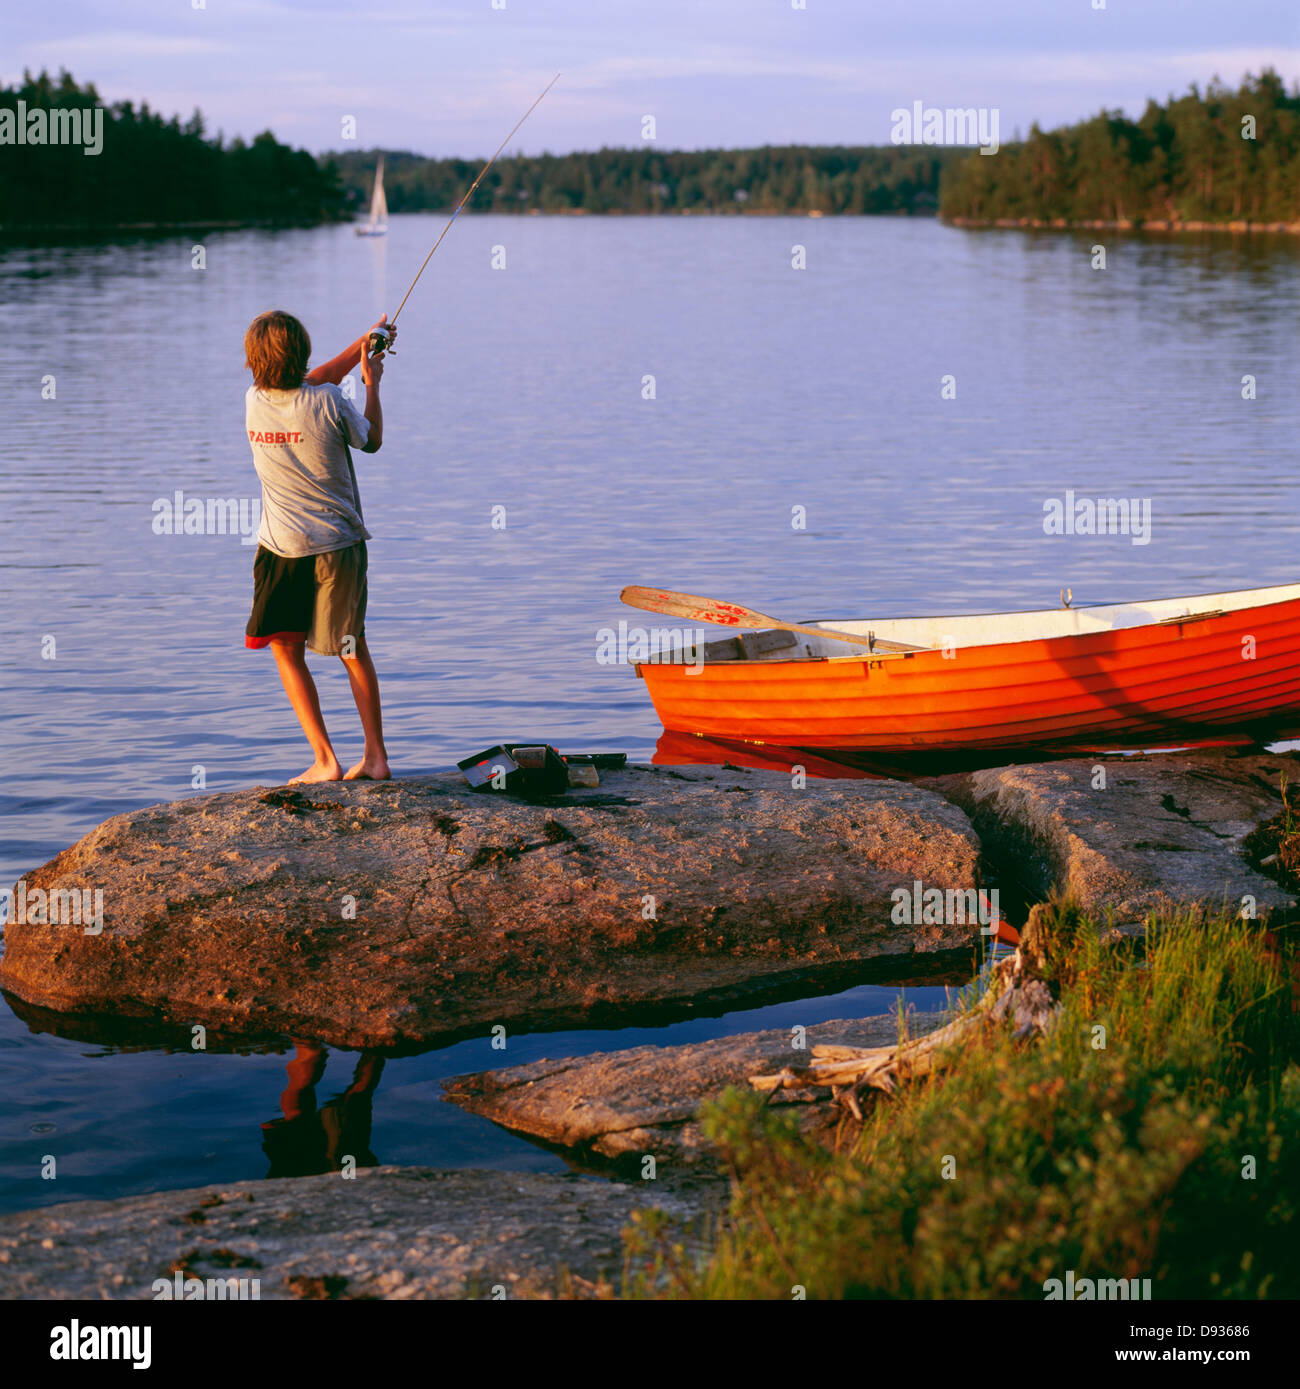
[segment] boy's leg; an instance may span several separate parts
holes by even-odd
[[[342,779],[342,769],[335,755],[323,722],[316,686],[306,664],[304,646],[301,642],[271,641],[271,646],[286,693],[315,755],[315,762],[303,774],[290,780],[289,785]]]
[[[365,743],[362,761],[348,771],[344,779],[389,779],[391,775],[383,737],[381,703],[378,677],[363,633],[357,640],[355,655],[341,656],[349,677],[353,695],[364,730]]]

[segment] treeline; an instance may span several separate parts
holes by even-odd
[[[969,155],[946,170],[941,195],[941,216],[979,221],[1005,219],[1182,223],[1195,222],[1245,222],[1284,223],[1300,221],[1300,91],[1289,94],[1277,73],[1267,68],[1234,91],[1214,79],[1203,95],[1194,84],[1188,93],[1163,105],[1151,100],[1139,120],[1106,110],[1089,120],[1045,133],[1035,124],[1024,142],[1004,146],[996,156]]]
[[[592,153],[503,157],[493,167],[473,198],[468,210],[500,212],[673,213],[934,213],[938,208],[940,172],[965,152],[916,146],[852,147],[771,146],[746,150],[660,151],[653,148],[605,148]],[[483,160],[433,159],[407,153],[385,151],[385,191],[391,212],[450,209],[458,202],[482,167]],[[378,150],[331,153],[355,206],[369,200]]]
[[[558,155],[504,157],[490,170],[470,209],[495,212],[888,214],[940,212],[946,219],[1146,223],[1300,222],[1300,90],[1289,92],[1275,70],[1267,69],[1232,91],[1217,80],[1162,105],[1152,100],[1136,121],[1115,110],[1052,132],[1032,126],[1028,137],[986,157],[962,148],[915,145],[864,147],[767,146],[748,150],[661,151],[652,146]],[[351,151],[319,158],[279,143],[269,131],[247,142],[209,137],[199,111],[183,122],[127,101],[104,106],[93,85],[81,86],[64,70],[54,79],[45,72],[0,90],[0,227],[108,227],[145,223],[239,222],[301,224],[347,216],[368,202],[378,151]],[[392,212],[451,209],[481,168],[481,161],[386,151],[386,192]],[[35,142],[55,110],[81,113],[82,143]],[[102,120],[100,152],[87,155],[88,131]]]
[[[334,170],[307,152],[280,144],[269,131],[251,140],[209,138],[198,110],[184,123],[128,101],[105,105],[101,117],[93,109],[103,104],[93,85],[80,86],[65,70],[56,78],[26,73],[21,83],[0,92],[0,227],[107,228],[141,223],[238,222],[301,224],[347,215],[347,200]],[[80,112],[81,143],[49,143],[51,109]],[[97,121],[102,120],[102,146],[96,154],[85,153]],[[45,143],[28,142],[44,131]]]

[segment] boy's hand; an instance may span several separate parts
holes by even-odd
[[[364,340],[368,345],[370,334],[376,331],[383,331],[387,336],[390,348],[395,341],[396,329],[395,324],[389,324],[386,313],[364,334]]]
[[[339,385],[343,380],[360,361],[362,368],[363,381],[368,384],[379,379],[382,369],[372,377],[366,374],[366,365],[368,358],[370,332],[383,329],[388,336],[388,343],[390,347],[395,339],[396,326],[388,324],[386,312],[361,338],[353,342],[338,356],[306,373],[304,380],[307,384],[318,385],[328,383]]]
[[[364,350],[360,360],[360,367],[363,384],[368,387],[378,384],[382,376],[384,368],[383,354],[371,358]]]

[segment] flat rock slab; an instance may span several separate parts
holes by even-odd
[[[158,1278],[174,1283],[174,1268],[194,1278],[257,1279],[259,1299],[322,1298],[459,1298],[492,1296],[493,1287],[505,1288],[507,1296],[546,1296],[572,1289],[564,1275],[619,1286],[621,1231],[635,1208],[655,1206],[685,1221],[695,1212],[691,1202],[648,1183],[622,1184],[565,1175],[382,1167],[358,1170],[353,1180],[339,1174],[219,1185],[110,1200],[74,1202],[0,1216],[0,1298],[153,1299]]]
[[[287,1034],[347,1047],[423,1047],[490,1029],[601,1025],[678,1007],[816,990],[856,978],[917,978],[940,952],[970,946],[977,925],[894,925],[891,892],[920,878],[927,886],[967,891],[978,884],[978,842],[963,811],[930,790],[892,781],[811,782],[798,790],[778,771],[635,769],[603,774],[600,790],[573,790],[542,805],[469,790],[457,773],[388,783],[343,783],[208,795],[114,817],[26,879],[27,921],[14,909],[6,934],[0,986],[22,1001],[59,1012],[134,1017],[233,1036]],[[103,891],[103,930],[69,924],[31,920],[32,893]]]
[[[899,1039],[898,1017],[888,1014],[853,1020],[829,1021],[806,1028],[804,1049],[795,1049],[792,1029],[765,1030],[679,1046],[648,1046],[553,1061],[548,1060],[448,1079],[443,1085],[450,1100],[505,1127],[557,1146],[580,1149],[611,1160],[648,1154],[692,1163],[709,1157],[710,1150],[697,1119],[699,1106],[731,1085],[744,1086],[750,1076],[809,1059],[809,1048],[819,1043],[867,1047],[894,1045]],[[780,1091],[773,1097],[776,1103],[802,1103],[801,1128],[818,1132],[836,1121],[827,1091]],[[943,1021],[943,1013],[909,1014],[908,1034],[922,1036]]]
[[[1281,781],[1300,782],[1300,760],[1295,755],[1204,751],[1106,759],[1092,758],[987,770],[926,781],[967,809],[992,858],[1013,865],[1032,899],[1043,898],[1055,887],[1066,889],[1086,908],[1124,920],[1197,902],[1240,910],[1243,897],[1252,896],[1260,908],[1290,905],[1292,894],[1248,865],[1241,852],[1247,834],[1282,810]]]

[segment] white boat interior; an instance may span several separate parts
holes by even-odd
[[[1109,605],[1083,605],[1031,611],[889,619],[810,619],[798,625],[831,629],[924,650],[946,647],[965,648],[1086,634],[1152,624],[1191,620],[1300,599],[1300,583],[1278,586]],[[758,631],[735,632],[706,644],[705,661],[732,660],[861,659],[864,648],[830,638],[808,637],[771,628]]]

